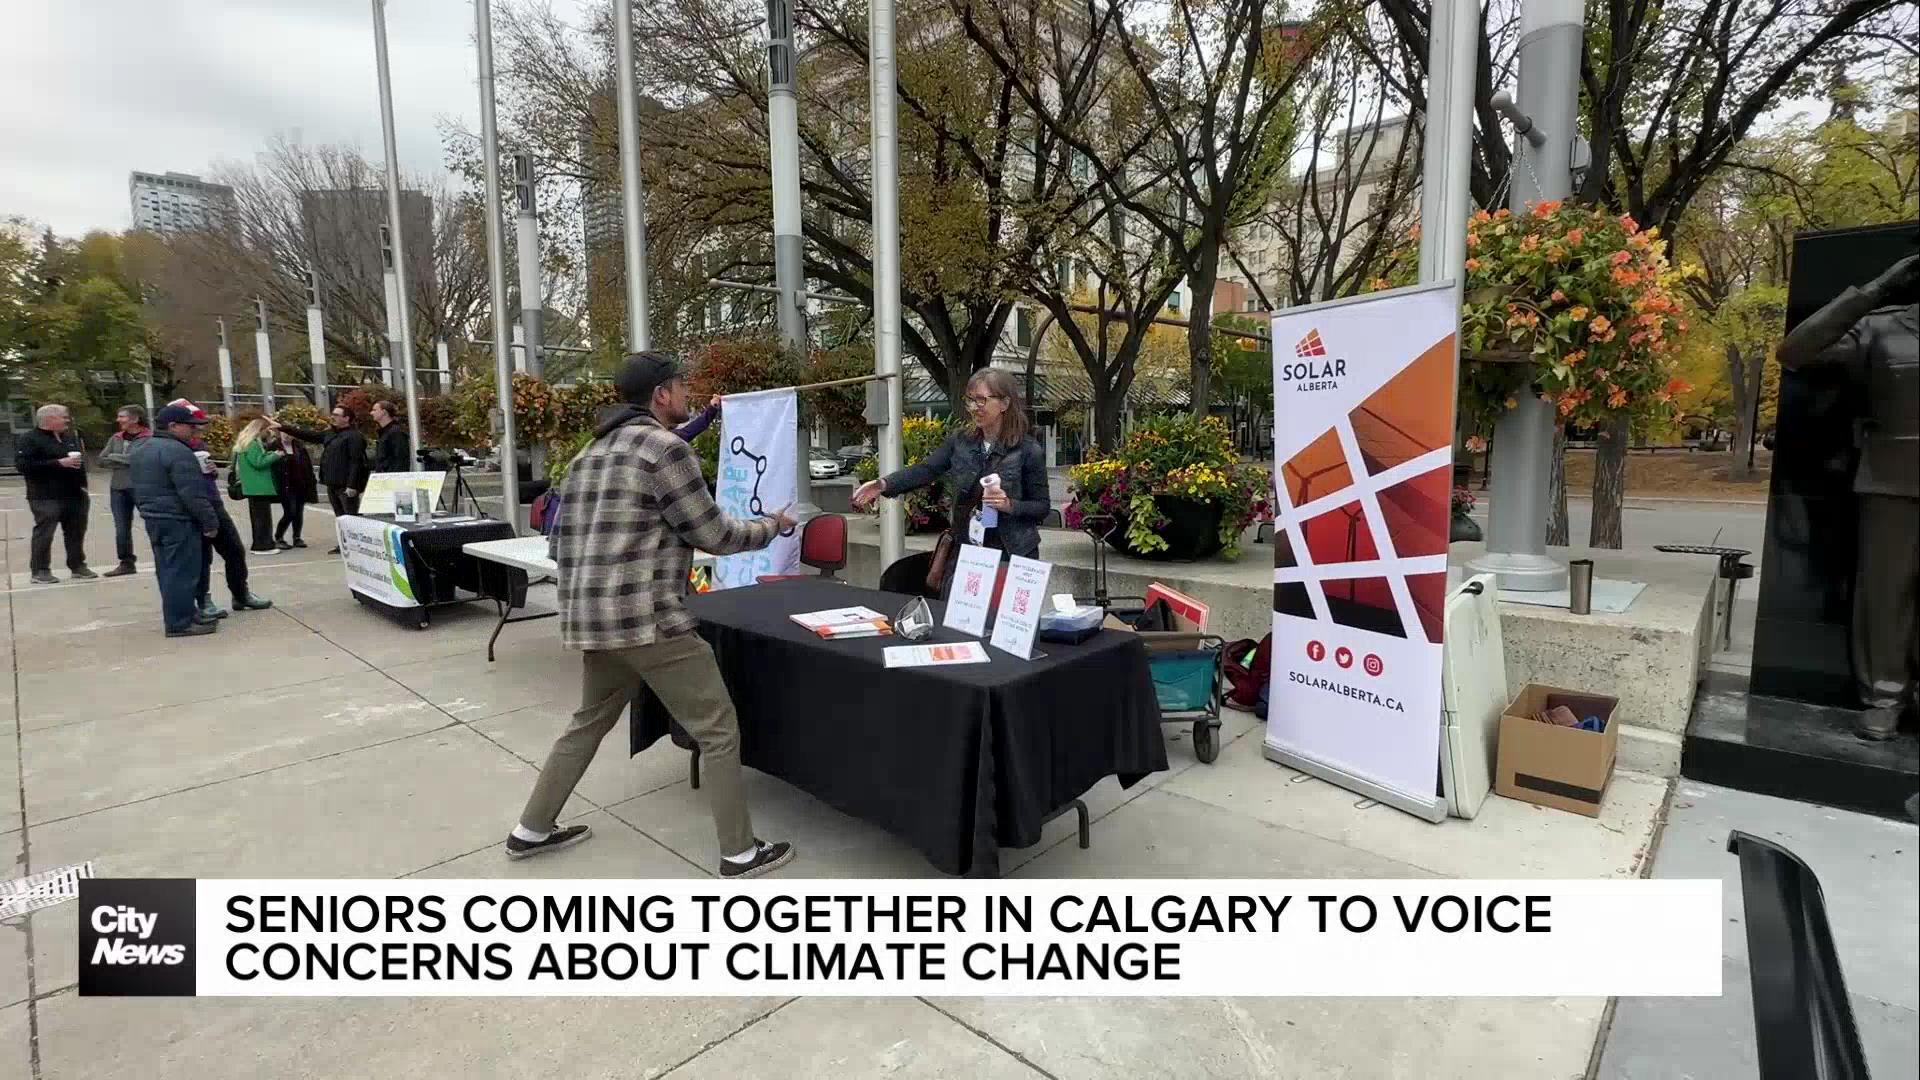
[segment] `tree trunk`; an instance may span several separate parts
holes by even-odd
[[[1623,506],[1626,483],[1627,451],[1631,435],[1629,418],[1623,414],[1612,418],[1601,431],[1597,448],[1592,493],[1591,520],[1589,546],[1598,549],[1619,549],[1623,547]]]
[[[1754,428],[1765,360],[1748,365],[1736,345],[1729,343],[1725,348],[1734,408],[1732,452],[1729,473],[1730,480],[1738,482],[1750,479],[1749,451],[1755,435]]]
[[[1121,414],[1125,399],[1125,394],[1096,384],[1094,408],[1094,437],[1096,447],[1103,452],[1112,453],[1119,447]]]
[[[1212,363],[1211,312],[1219,259],[1219,247],[1216,243],[1200,261],[1199,272],[1190,279],[1191,290],[1189,312],[1188,339],[1191,367],[1191,411],[1197,418],[1209,415],[1211,400],[1211,373]]]
[[[1551,546],[1566,546],[1570,543],[1565,467],[1567,443],[1564,425],[1556,416],[1549,476],[1549,519],[1547,524],[1546,543]]]

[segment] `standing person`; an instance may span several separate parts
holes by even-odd
[[[161,409],[156,418],[161,430],[151,438],[142,439],[130,452],[129,483],[151,542],[167,637],[199,636],[217,632],[218,622],[197,617],[194,593],[206,554],[203,541],[219,532],[216,498],[206,489],[201,462],[189,445],[207,419],[204,413],[173,403]]]
[[[414,471],[412,448],[406,427],[399,423],[399,410],[391,401],[381,400],[373,405],[372,414],[378,429],[372,473]]]
[[[693,549],[728,554],[763,548],[794,521],[783,512],[751,520],[730,519],[715,506],[690,446],[669,429],[688,420],[687,386],[676,362],[644,351],[628,356],[616,384],[626,404],[601,420],[592,442],[571,462],[564,480],[569,513],[549,543],[557,566],[562,641],[583,652],[582,705],[553,745],[523,812],[505,844],[508,857],[521,858],[570,846],[590,836],[588,825],[557,826],[556,819],[607,733],[614,728],[641,683],[647,685],[698,744],[719,842],[721,877],[740,878],[766,873],[792,859],[792,844],[762,842],[753,835],[740,766],[738,720],[712,652],[683,606]]]
[[[370,472],[366,438],[357,430],[352,410],[344,405],[335,405],[330,414],[330,428],[324,432],[314,432],[283,426],[283,430],[294,437],[323,447],[319,465],[319,483],[327,488],[330,506],[336,518],[358,514],[360,497]],[[336,546],[328,554],[338,554],[340,549]]]
[[[302,538],[306,505],[318,500],[313,463],[303,444],[283,428],[277,432],[282,458],[273,465],[274,479],[279,492],[282,515],[274,530],[275,546],[282,549],[307,547]],[[290,531],[291,543],[286,539]]]
[[[201,463],[203,481],[218,520],[218,529],[212,537],[204,537],[196,593],[198,621],[211,622],[228,617],[228,610],[215,604],[211,597],[211,580],[213,557],[217,552],[224,564],[225,576],[234,606],[237,610],[266,610],[273,606],[271,601],[250,591],[245,545],[241,541],[237,527],[224,504],[210,447],[198,433],[187,443]],[[202,423],[207,419],[204,410],[188,399],[177,399],[169,404],[181,406]]]
[[[862,485],[852,496],[853,507],[863,510],[880,496],[897,497],[945,478],[951,488],[952,524],[945,550],[957,551],[957,544],[973,543],[1029,558],[1039,557],[1039,524],[1050,508],[1049,482],[1043,449],[1028,433],[1027,416],[1017,382],[1007,372],[989,368],[975,373],[966,385],[965,405],[975,427],[952,435],[921,462]],[[936,549],[936,565],[927,583],[944,594],[957,559],[941,557]],[[981,479],[998,475],[998,487],[982,488]]]
[[[140,406],[129,404],[119,409],[116,418],[118,429],[109,440],[99,456],[99,463],[110,471],[110,505],[114,521],[118,565],[101,576],[112,578],[136,573],[136,556],[133,546],[132,529],[136,506],[130,468],[131,454],[138,444],[151,436],[145,409]]]
[[[233,468],[249,509],[251,539],[250,552],[260,556],[277,555],[280,551],[273,539],[273,507],[281,500],[274,474],[275,464],[284,458],[285,454],[273,447],[273,427],[271,419],[260,417],[248,423],[233,442]]]
[[[86,565],[84,543],[89,507],[83,441],[70,429],[71,417],[66,406],[49,402],[35,411],[36,429],[21,437],[16,448],[16,467],[26,480],[28,504],[34,518],[30,555],[31,580],[38,584],[55,584],[60,580],[51,573],[52,542],[56,528],[62,532],[69,571],[76,580],[93,579],[99,576]]]

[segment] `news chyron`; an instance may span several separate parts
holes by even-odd
[[[192,879],[82,879],[79,883],[78,960],[80,996],[194,996],[196,992],[196,881]]]

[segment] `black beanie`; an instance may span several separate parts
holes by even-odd
[[[651,352],[637,352],[628,355],[614,383],[623,401],[642,408],[649,407],[655,389],[681,375],[682,371],[678,362],[662,354]]]

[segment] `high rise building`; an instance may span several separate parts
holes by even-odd
[[[382,296],[385,263],[381,247],[381,227],[388,223],[386,192],[377,188],[313,190],[300,194],[302,224],[325,289],[351,282],[371,296]],[[433,270],[433,198],[419,191],[401,191],[401,217],[410,289],[418,297],[434,297],[436,285]]]
[[[153,174],[135,171],[130,173],[129,186],[133,228],[160,232],[169,232],[207,228],[219,223],[232,210],[233,192],[229,186],[205,182],[198,176],[176,172]]]

